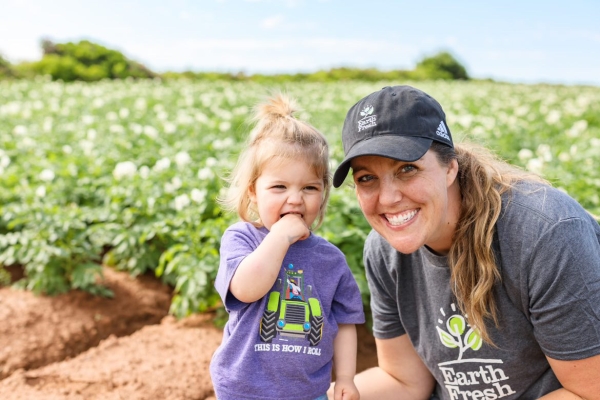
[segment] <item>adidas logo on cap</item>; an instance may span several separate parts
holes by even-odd
[[[441,137],[449,141],[451,141],[450,136],[449,138],[448,132],[443,121],[440,121],[440,123],[436,131],[436,134]]]

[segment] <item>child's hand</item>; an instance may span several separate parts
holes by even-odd
[[[334,388],[334,400],[360,400],[360,395],[354,383],[353,379],[344,377],[336,377]]]
[[[307,239],[310,235],[310,230],[300,215],[296,214],[286,214],[271,226],[271,233],[281,236],[287,240],[290,245],[299,240]]]

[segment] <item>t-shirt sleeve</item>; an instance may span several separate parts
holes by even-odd
[[[241,261],[258,246],[257,240],[241,229],[234,229],[230,228],[222,235],[220,250],[220,263],[219,268],[215,282],[215,288],[219,294],[227,311],[241,307],[245,304],[237,299],[229,290],[231,281]]]
[[[390,273],[391,267],[389,264],[393,262],[392,257],[387,253],[382,246],[382,239],[377,237],[372,231],[366,240],[363,256],[368,285],[371,297],[370,301],[371,311],[373,319],[373,336],[380,339],[387,339],[397,337],[406,333],[399,316],[397,297],[396,295],[397,289],[396,278]]]
[[[340,263],[343,272],[338,283],[332,303],[332,312],[338,324],[361,324],[365,322],[364,310],[361,293],[354,277],[342,254],[340,257]]]
[[[550,357],[563,360],[570,360],[586,358],[600,353],[600,246],[599,239],[590,222],[575,217],[555,223],[536,243],[532,255],[527,281],[529,292],[529,312],[535,335],[544,353]]]

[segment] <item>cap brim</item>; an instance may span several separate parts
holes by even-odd
[[[432,139],[417,137],[390,135],[382,135],[363,140],[352,147],[344,159],[335,171],[333,178],[333,185],[336,189],[343,183],[349,171],[352,159],[361,156],[378,156],[395,159],[394,160],[411,162],[420,159],[427,151],[431,147]]]

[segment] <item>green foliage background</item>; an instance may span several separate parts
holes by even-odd
[[[55,44],[48,40],[42,40],[43,58],[35,62],[25,62],[12,67],[12,77],[18,77],[29,78],[47,75],[53,79],[68,82],[79,80],[86,81],[98,81],[104,79],[145,78],[152,78],[158,76],[142,65],[125,57],[122,53],[85,40],[75,43],[71,42]]]
[[[261,83],[251,81],[201,80],[103,80],[95,83],[53,81],[47,77],[33,80],[0,80],[0,193],[0,281],[10,282],[5,266],[23,266],[26,276],[14,285],[40,293],[57,294],[74,288],[108,296],[111,292],[97,283],[102,264],[135,274],[154,274],[175,288],[171,312],[179,316],[220,306],[212,285],[218,266],[220,235],[237,217],[221,212],[214,199],[224,187],[222,178],[233,166],[248,131],[252,107],[274,89],[284,90],[297,99],[303,109],[298,117],[309,121],[323,131],[330,141],[333,167],[343,158],[339,134],[347,109],[362,97],[386,85],[411,84],[433,95],[444,106],[455,141],[473,140],[488,146],[510,161],[544,175],[583,204],[591,212],[600,216],[600,87],[533,86],[471,81],[411,81],[407,80]],[[349,184],[333,190],[324,226],[317,232],[342,249],[358,281],[366,301],[368,297],[362,264],[362,245],[368,230]]]
[[[388,80],[469,79],[466,69],[448,52],[444,51],[424,58],[419,62],[414,70],[403,70],[381,71],[374,68],[366,69],[348,68],[344,67],[318,71],[312,73],[278,74],[273,75],[213,72],[193,72],[195,71],[155,73],[139,63],[129,59],[120,52],[86,40],[56,44],[46,39],[41,42],[43,56],[41,60],[33,62],[23,62],[13,66],[0,55],[0,78],[33,78],[37,76],[48,76],[53,80],[59,80],[65,82],[82,81],[91,82],[107,79],[142,78],[157,78],[169,80],[173,79],[250,81],[261,83],[280,84],[288,82],[328,82],[344,80],[355,80],[372,81]]]

